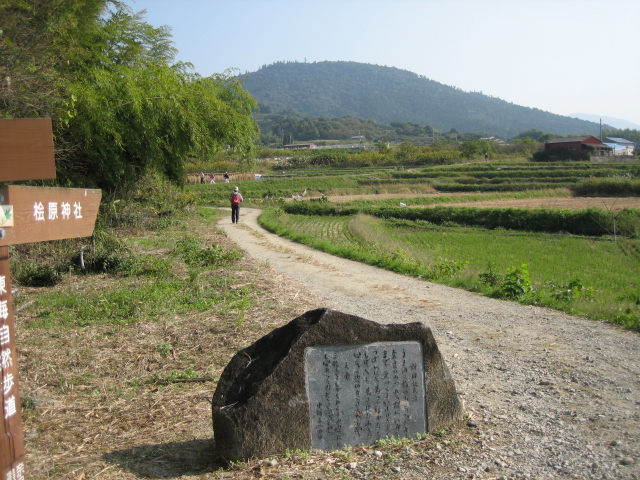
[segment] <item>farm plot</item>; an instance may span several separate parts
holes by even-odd
[[[544,305],[593,318],[602,318],[637,327],[640,316],[640,254],[631,239],[596,239],[570,235],[532,234],[503,230],[433,226],[424,222],[390,221],[360,215],[352,217],[285,215],[274,217],[266,213],[263,224],[271,230],[328,252],[396,271],[487,294],[508,297],[528,303]],[[523,287],[518,295],[502,290],[506,278]]]

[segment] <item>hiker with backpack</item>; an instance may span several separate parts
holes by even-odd
[[[236,185],[230,197],[231,205],[232,219],[232,223],[238,224],[239,222],[240,205],[243,200],[243,198],[239,191],[239,189]]]

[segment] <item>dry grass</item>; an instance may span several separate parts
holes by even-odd
[[[310,300],[294,286],[264,267],[242,259],[235,267],[218,271],[215,275],[225,276],[230,289],[252,285],[252,305],[243,312],[221,310],[183,315],[167,314],[161,318],[125,326],[102,325],[71,329],[59,328],[29,328],[36,311],[29,304],[44,292],[40,289],[18,288],[16,322],[21,395],[25,408],[23,414],[28,474],[31,479],[60,478],[76,479],[175,478],[182,476],[205,475],[199,478],[215,478],[224,473],[216,463],[212,444],[211,401],[218,377],[234,353],[270,331],[312,308]],[[82,295],[117,287],[122,279],[105,275],[93,276],[68,276],[62,284],[53,288]],[[188,228],[192,235],[197,232],[212,242],[223,245],[229,241],[220,233],[203,230],[195,223]]]

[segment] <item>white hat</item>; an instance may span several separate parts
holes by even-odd
[[[234,187],[234,191],[239,191],[239,189],[236,185],[236,187]]]

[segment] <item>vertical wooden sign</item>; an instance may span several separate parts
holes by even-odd
[[[0,477],[6,480],[24,480],[24,451],[20,400],[18,382],[18,372],[15,345],[15,325],[13,313],[8,247],[0,247],[0,364],[2,395],[2,407],[0,411],[3,426],[0,438],[0,454],[2,458],[2,470]]]

